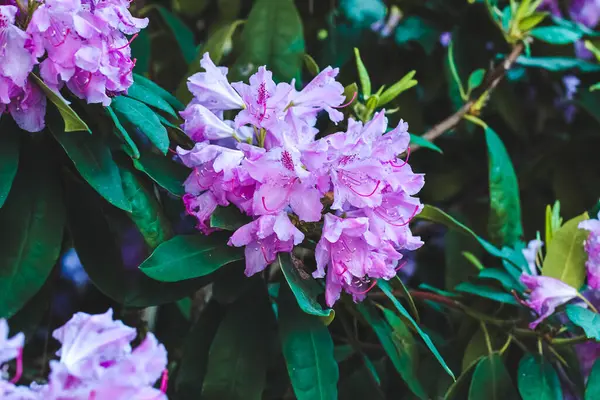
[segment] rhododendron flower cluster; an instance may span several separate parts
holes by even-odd
[[[579,228],[587,230],[591,232],[585,242],[585,248],[588,258],[586,262],[587,278],[589,287],[596,290],[600,290],[600,214],[597,219],[591,219],[583,221],[579,224]]]
[[[182,128],[196,143],[192,150],[176,149],[182,162],[193,170],[185,184],[186,194],[183,199],[188,213],[196,217],[198,229],[209,235],[215,229],[208,223],[217,206],[233,205],[254,220],[233,233],[229,241],[230,246],[245,246],[246,275],[258,273],[276,260],[278,253],[289,252],[310,233],[306,226],[318,227],[322,232],[316,246],[316,278],[326,277],[326,303],[332,306],[344,290],[360,301],[378,280],[395,277],[401,256],[400,249],[415,250],[423,243],[411,234],[408,224],[423,206],[415,196],[425,183],[423,175],[414,173],[408,163],[398,158],[404,153],[408,154],[409,136],[405,122],[388,132],[388,122],[384,112],[379,112],[366,124],[348,118],[346,130],[318,138],[319,131],[315,126],[318,114],[323,112],[336,124],[343,121],[344,87],[334,79],[339,71],[328,66],[299,92],[293,83],[274,83],[271,72],[261,66],[248,83],[228,83],[226,68],[216,67],[206,53],[200,63],[205,70],[189,78],[188,87],[195,97],[182,114],[185,121]]]
[[[137,335],[136,330],[112,319],[112,309],[96,316],[78,312],[62,327],[54,331],[53,336],[62,345],[57,354],[60,359],[50,361],[50,372],[47,384],[34,384],[30,387],[16,385],[22,371],[22,361],[21,357],[24,339],[23,334],[18,334],[9,340],[7,322],[0,319],[0,364],[17,357],[17,374],[10,382],[0,377],[0,398],[7,400],[54,400],[65,399],[98,400],[102,399],[123,400],[141,399],[148,400],[166,400],[166,374],[167,354],[163,345],[159,344],[152,333],[147,333],[145,338],[133,351],[130,343]],[[152,387],[162,377],[161,388]]]
[[[3,0],[0,4],[0,112],[9,111],[21,129],[34,132],[43,129],[46,104],[46,97],[28,76],[39,62],[39,75],[48,87],[56,91],[65,86],[76,96],[90,103],[100,103],[106,106],[110,104],[110,97],[126,92],[133,82],[132,73],[135,61],[131,59],[130,41],[125,35],[134,35],[148,25],[148,20],[135,18],[128,11],[130,0],[45,0],[25,2],[27,9],[19,9],[16,3]]]

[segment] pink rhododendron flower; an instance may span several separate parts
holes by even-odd
[[[0,319],[0,365],[6,362],[14,359],[18,356],[21,349],[23,348],[24,344],[25,337],[23,333],[19,333],[10,338],[9,337],[9,329],[7,321],[4,319]]]
[[[526,260],[528,264],[529,272],[530,275],[538,275],[537,268],[537,262],[538,254],[543,246],[545,244],[541,240],[535,239],[529,242],[526,248],[521,251]]]
[[[226,81],[226,70],[216,67],[206,53],[200,65],[206,70],[190,77],[188,87],[195,97],[182,114],[184,131],[197,142],[191,150],[177,149],[180,159],[193,170],[185,183],[186,194],[183,199],[187,212],[198,220],[197,228],[206,234],[216,230],[209,225],[211,214],[220,206],[234,205],[254,220],[231,235],[229,244],[238,247],[245,246],[247,276],[255,274],[274,262],[278,253],[289,252],[304,240],[304,233],[311,233],[305,226],[319,227],[324,218],[323,233],[317,247],[317,270],[313,276],[326,279],[326,301],[331,306],[344,290],[360,301],[377,279],[390,279],[396,275],[397,263],[402,257],[398,250],[415,250],[422,245],[420,238],[413,236],[408,225],[423,206],[415,196],[424,185],[423,175],[413,173],[407,161],[397,158],[405,153],[408,159],[410,138],[404,121],[388,132],[388,122],[383,111],[366,124],[349,119],[347,130],[317,139],[317,115],[326,113],[332,122],[342,121],[343,115],[338,109],[345,99],[343,86],[335,80],[339,70],[327,67],[301,90],[296,90],[293,82],[276,84],[270,71],[262,66],[246,83]],[[239,110],[231,122],[223,119],[223,110]],[[325,205],[338,214],[323,214]]]
[[[244,101],[227,80],[227,68],[223,67],[216,67],[206,52],[200,63],[205,72],[196,73],[188,79],[188,88],[195,97],[194,101],[211,110],[230,110],[244,108],[245,106]]]
[[[59,360],[50,362],[51,371],[48,384],[40,388],[40,399],[54,400],[65,399],[106,399],[123,400],[136,399],[159,400],[167,398],[163,391],[153,388],[154,383],[163,375],[167,362],[166,350],[156,339],[152,333],[148,333],[142,343],[132,350],[130,343],[137,335],[134,329],[112,319],[112,309],[96,316],[78,312],[62,327],[56,330],[52,335],[63,345],[58,352]]]
[[[250,276],[265,269],[270,264],[274,262],[279,252],[290,252],[294,246],[302,242],[304,238],[304,234],[297,229],[291,222],[285,212],[278,215],[268,215],[262,216],[254,221],[239,228],[231,237],[229,241],[230,245],[238,247],[245,246],[246,269],[245,274]]]
[[[585,250],[587,253],[588,258],[586,262],[587,278],[589,287],[596,290],[600,289],[600,220],[596,219],[591,219],[580,222],[579,227],[580,229],[584,229],[591,232],[585,242]]]
[[[555,278],[544,276],[535,276],[526,274],[522,274],[520,279],[522,283],[526,285],[531,292],[528,299],[524,302],[539,315],[539,318],[529,324],[530,329],[535,329],[539,323],[554,313],[556,307],[566,303],[579,296],[579,292],[574,288]]]
[[[380,278],[390,279],[396,275],[396,264],[402,257],[389,242],[382,241],[369,230],[369,222],[367,218],[342,218],[326,213],[323,230],[323,235],[316,248],[317,270],[312,274],[316,278],[326,277],[326,302],[330,307],[338,300],[342,289],[353,295],[355,301],[362,300],[373,285],[372,280]]]

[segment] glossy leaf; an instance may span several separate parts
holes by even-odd
[[[41,79],[34,74],[29,74],[30,78],[40,87],[50,101],[55,105],[63,119],[64,123],[64,132],[86,131],[91,133],[90,129],[88,126],[80,117],[69,105],[67,101],[59,94],[50,89]]]
[[[538,355],[527,353],[521,360],[518,367],[518,388],[523,400],[563,400],[563,395],[558,375],[550,363],[542,358]]]
[[[146,30],[141,30],[138,34],[137,38],[131,42],[130,46],[131,48],[132,59],[135,58],[136,62],[132,72],[139,74],[146,74],[149,72],[151,60],[151,40],[150,33]]]
[[[444,396],[444,400],[461,400],[467,396],[467,385],[469,384],[472,377],[475,369],[482,357],[473,360],[467,367],[463,367],[463,371],[456,381],[448,388]]]
[[[521,291],[523,290],[523,285],[520,281],[515,279],[508,273],[499,269],[493,268],[485,268],[479,272],[478,278],[483,279],[489,279],[494,280],[501,283],[504,288],[508,291],[514,290]]]
[[[219,207],[211,214],[210,221],[210,226],[216,228],[228,231],[234,231],[246,224],[251,222],[251,218],[246,215],[242,214],[237,207],[231,205],[227,207]]]
[[[329,317],[335,312],[331,309],[324,309],[319,303],[317,299],[323,292],[322,287],[306,272],[300,270],[298,266],[294,265],[293,261],[289,253],[278,253],[278,261],[285,278],[295,297],[300,307],[305,313],[321,317]]]
[[[368,28],[374,23],[384,18],[386,14],[386,7],[383,0],[340,0],[339,5],[340,10],[353,25],[364,28]]]
[[[600,359],[596,359],[590,372],[587,382],[585,393],[585,400],[594,400],[600,398]]]
[[[0,121],[0,208],[3,206],[10,192],[18,167],[19,162],[20,136],[21,132],[11,118],[2,118]]]
[[[456,286],[455,290],[459,292],[466,293],[493,300],[498,302],[515,305],[519,305],[518,301],[514,297],[513,295],[502,290],[493,287],[482,285],[477,284],[473,284],[469,282],[463,282]]]
[[[354,51],[356,63],[361,89],[364,97],[367,98],[371,96],[371,82],[368,71],[364,65],[360,55],[360,51],[355,47]]]
[[[523,230],[521,222],[521,211],[518,180],[513,166],[507,151],[499,136],[488,126],[485,130],[485,134],[488,152],[489,174],[490,208],[489,229],[492,236],[498,243],[508,246],[513,246],[516,241],[523,235]]]
[[[265,384],[267,364],[268,346],[272,339],[272,326],[274,318],[269,302],[265,287],[260,280],[256,279],[254,290],[249,292],[230,307],[218,329],[209,351],[207,370],[204,380],[201,399],[261,400]]]
[[[303,58],[304,64],[309,73],[313,76],[319,75],[320,69],[317,63],[314,59],[313,57],[306,53],[303,56]]]
[[[294,392],[298,400],[316,400],[337,399],[337,382],[339,378],[338,366],[334,357],[334,348],[332,339],[327,328],[317,316],[307,314],[299,308],[294,296],[288,288],[282,287],[280,295],[279,308],[280,334],[283,353]]]
[[[140,266],[141,271],[149,277],[162,282],[177,282],[209,275],[224,265],[243,258],[243,253],[241,249],[227,246],[227,235],[221,235],[214,233],[208,236],[202,234],[186,235],[180,235],[160,244],[152,254]]]
[[[478,69],[474,71],[473,71],[469,77],[468,80],[468,88],[469,92],[470,92],[480,86],[483,82],[483,80],[485,76],[485,70],[483,69]]]
[[[591,339],[595,339],[596,341],[600,341],[600,315],[588,309],[574,305],[568,305],[566,308],[566,313],[570,321],[583,329],[587,337]]]
[[[185,60],[188,64],[194,61],[196,51],[196,46],[194,36],[194,34],[180,18],[162,6],[157,6],[153,5],[158,11],[169,28],[171,30]]]
[[[428,20],[415,15],[410,15],[402,19],[395,31],[395,40],[398,45],[404,45],[410,42],[417,42],[424,50],[426,54],[430,55],[433,51],[438,41],[441,32],[433,23]]]
[[[413,70],[408,73],[401,79],[385,90],[384,90],[379,99],[378,107],[381,107],[393,100],[397,98],[400,94],[409,89],[417,85],[419,82],[413,79],[416,73],[417,72]],[[427,141],[424,138],[423,141]],[[433,145],[432,145],[434,147],[438,147]]]
[[[65,209],[56,167],[52,162],[47,151],[40,143],[35,144],[30,141],[23,152],[21,162],[9,196],[0,212],[0,224],[4,229],[0,229],[0,318],[9,318],[22,308],[38,291],[44,285],[58,258],[61,248],[65,223]],[[45,147],[48,143],[42,143]]]
[[[154,194],[131,172],[124,168],[120,168],[120,173],[126,198],[131,205],[132,211],[129,216],[138,228],[148,246],[153,249],[163,242],[171,238],[173,234],[170,224],[163,212]]]
[[[188,168],[166,157],[146,151],[141,153],[141,157],[137,160],[133,159],[133,164],[135,168],[145,173],[161,187],[165,189],[174,195],[180,197],[185,194],[183,183],[190,173]]]
[[[582,37],[582,33],[577,31],[558,26],[545,26],[535,28],[530,31],[530,35],[535,38],[551,44],[560,45],[574,43]]]
[[[126,153],[131,157],[135,159],[139,159],[140,155],[139,149],[127,131],[123,126],[114,112],[110,106],[106,108],[106,110],[115,125],[118,134],[123,140],[127,146]]]
[[[420,327],[415,321],[410,314],[399,301],[395,297],[388,282],[383,280],[378,280],[378,286],[382,291],[392,302],[392,303],[403,317],[407,319],[425,343],[431,352],[446,372],[454,379],[456,379],[452,371],[448,366],[443,358],[429,337]]]
[[[303,25],[297,10],[292,0],[258,0],[254,3],[243,32],[243,51],[237,64],[242,65],[252,64],[254,66],[266,65],[273,73],[275,79],[281,81],[289,81],[300,76],[305,48],[303,33]]]
[[[556,278],[573,287],[579,289],[584,283],[586,274],[585,269],[585,264],[587,257],[583,244],[589,232],[578,228],[579,223],[584,220],[588,219],[587,212],[568,221],[553,235],[552,241],[548,247],[546,255],[543,262],[542,275]]]
[[[400,374],[407,385],[416,396],[422,399],[427,399],[428,397],[426,392],[419,380],[417,374],[419,354],[417,344],[411,332],[402,319],[390,310],[382,307],[383,315],[392,329],[391,339],[396,350],[396,356],[390,358],[396,369]]]
[[[119,96],[113,100],[112,105],[113,110],[117,113],[121,120],[126,121],[145,134],[148,138],[165,156],[169,147],[169,139],[167,131],[161,123],[158,117],[149,107],[142,103],[133,99],[123,96]]]
[[[131,211],[131,207],[124,193],[118,168],[112,158],[110,150],[98,135],[89,135],[88,133],[80,131],[76,132],[65,132],[61,123],[51,116],[48,121],[48,127],[51,133],[63,148],[84,180],[98,192],[103,197],[114,206],[126,211]]]
[[[479,242],[488,253],[500,258],[505,258],[505,257],[500,250],[474,233],[471,229],[467,227],[440,209],[429,205],[425,205],[422,211],[415,218],[427,220],[445,225],[448,229],[453,229],[471,236]]]
[[[549,71],[556,72],[574,69],[576,69],[582,72],[596,72],[600,71],[600,65],[591,63],[580,59],[563,57],[536,57],[518,56],[517,63],[525,67],[541,68]]]
[[[172,106],[163,98],[144,86],[134,82],[129,88],[127,92],[127,97],[137,100],[145,104],[153,107],[157,109],[165,112],[177,118],[178,116]]]
[[[149,89],[161,97],[165,100],[177,111],[181,111],[185,108],[184,104],[180,101],[173,95],[149,79],[141,75],[134,73],[134,81],[139,84]]]
[[[496,400],[519,399],[518,395],[513,385],[509,375],[505,367],[501,355],[494,353],[479,361],[474,371],[469,391],[469,400]]]

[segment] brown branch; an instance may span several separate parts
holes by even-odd
[[[447,131],[458,125],[465,115],[469,113],[471,109],[481,95],[486,92],[491,93],[498,85],[504,77],[506,73],[513,65],[524,49],[524,43],[519,43],[513,47],[511,52],[506,59],[489,73],[483,85],[477,90],[477,94],[467,101],[460,109],[450,116],[433,127],[422,136],[425,140],[433,141]],[[411,145],[411,151],[417,150],[421,146],[415,145]]]

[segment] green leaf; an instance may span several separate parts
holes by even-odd
[[[469,93],[481,85],[485,76],[486,71],[483,69],[478,69],[474,71],[473,71],[469,77],[468,80],[468,89]]]
[[[583,72],[596,72],[600,71],[600,65],[574,58],[562,57],[535,57],[519,56],[517,59],[517,63],[526,67],[540,68],[555,72],[577,69]]]
[[[180,197],[186,194],[183,185],[185,179],[190,175],[190,170],[186,167],[166,157],[145,151],[147,152],[142,152],[140,159],[133,160],[133,164],[135,168],[145,173],[161,187],[165,189],[174,195]]]
[[[513,386],[511,379],[503,363],[502,358],[499,354],[495,353],[480,360],[475,369],[472,379],[469,391],[469,400],[497,400],[518,399],[519,397]]]
[[[34,74],[30,74],[31,79],[42,89],[47,97],[56,107],[60,113],[64,121],[64,132],[86,131],[91,133],[91,131],[87,125],[79,116],[68,104],[66,100],[59,94],[50,89],[41,79]]]
[[[226,245],[228,235],[213,233],[209,237],[201,234],[189,235],[179,235],[159,245],[153,253],[140,266],[141,271],[151,278],[163,282],[176,282],[208,275],[225,265],[243,258],[243,253],[241,249],[230,247]]]
[[[425,343],[434,356],[447,373],[455,380],[455,377],[453,373],[446,363],[429,337],[419,326],[415,321],[410,314],[399,301],[395,297],[388,282],[380,279],[377,284],[382,291],[392,302],[401,315],[408,320]]]
[[[378,107],[381,107],[398,97],[401,93],[417,85],[417,81],[412,78],[416,75],[416,71],[413,70],[406,74],[402,79],[395,83],[384,91],[379,98]]]
[[[150,7],[156,8],[171,31],[178,45],[187,64],[193,62],[196,54],[196,47],[194,34],[181,19],[169,11],[165,7],[154,5]]]
[[[499,269],[493,268],[486,268],[479,272],[478,278],[483,279],[491,279],[500,282],[507,291],[516,290],[520,293],[523,289],[523,284],[519,281],[515,279],[508,273]]]
[[[575,324],[583,329],[587,337],[591,339],[595,339],[596,341],[600,341],[600,315],[588,309],[574,305],[568,305],[566,308],[566,313],[569,319]]]
[[[125,120],[145,134],[149,139],[165,156],[169,147],[169,139],[167,131],[156,114],[146,105],[133,99],[123,96],[113,99],[112,106],[113,109],[121,119]]]
[[[123,139],[127,146],[128,151],[127,149],[126,153],[131,157],[135,159],[139,159],[140,155],[139,149],[127,131],[123,126],[114,112],[110,106],[105,109],[113,121],[117,130],[118,135]]]
[[[404,18],[402,18],[395,32],[395,40],[398,45],[404,45],[409,42],[415,41],[421,45],[427,55],[431,55],[438,42],[441,31],[431,22],[415,15],[411,15]]]
[[[550,363],[546,361],[538,355],[527,353],[521,360],[518,367],[518,388],[523,400],[563,400],[563,395],[558,375]]]
[[[305,271],[300,269],[301,267],[295,265],[289,253],[278,253],[278,261],[285,278],[295,297],[300,307],[305,313],[321,317],[331,317],[334,312],[332,309],[324,309],[316,299],[323,293],[322,287]]]
[[[59,256],[63,237],[65,208],[62,199],[62,193],[56,167],[51,160],[51,154],[47,151],[48,145],[44,140],[41,144],[31,141],[24,144],[21,162],[9,196],[0,212],[0,286],[0,318],[9,318],[22,308],[44,285]]]
[[[568,221],[553,235],[552,241],[548,247],[543,264],[542,275],[552,277],[560,280],[576,289],[580,289],[586,279],[585,264],[587,257],[583,244],[587,237],[589,232],[578,228],[580,222],[588,219],[587,213],[583,214]]]
[[[193,97],[187,87],[188,78],[194,74],[201,71],[200,62],[204,54],[208,52],[212,61],[217,65],[219,65],[223,57],[224,50],[228,42],[230,42],[237,28],[245,22],[244,20],[237,20],[221,27],[209,36],[208,40],[201,46],[193,62],[189,65],[187,73],[177,89],[177,97],[188,103]]]
[[[595,400],[600,398],[600,359],[596,359],[596,360],[590,372],[587,382],[585,393],[585,400]]]
[[[587,36],[596,37],[600,36],[600,32],[598,32],[578,22],[567,19],[564,19],[558,16],[552,15],[550,16],[555,24],[573,31],[579,32],[583,36]]]
[[[216,228],[228,231],[234,231],[238,229],[242,226],[246,224],[251,222],[251,218],[246,215],[242,214],[237,207],[231,205],[227,207],[223,207],[219,206],[213,213],[210,218],[210,226]]]
[[[294,392],[298,400],[314,400],[337,399],[337,384],[339,377],[338,367],[334,355],[333,341],[327,328],[317,316],[307,314],[300,309],[290,290],[284,286],[281,289],[279,305],[280,334],[283,353]]]
[[[132,58],[136,59],[135,65],[132,72],[139,74],[146,74],[150,71],[151,53],[151,37],[149,31],[145,29],[139,32],[137,38],[130,43]]]
[[[178,118],[178,115],[168,102],[160,96],[144,86],[134,82],[129,88],[126,96],[133,99],[137,100],[143,103],[165,112],[177,118]]]
[[[544,12],[538,12],[530,15],[526,17],[519,21],[519,30],[523,32],[527,32],[542,22],[548,14]]]
[[[176,376],[175,384],[177,399],[186,400],[196,400],[200,398],[204,379],[206,373],[210,346],[214,339],[224,314],[222,308],[215,301],[208,303],[187,335],[183,344],[181,363]]]
[[[153,249],[173,236],[172,229],[169,222],[163,212],[153,192],[143,185],[141,181],[132,173],[124,168],[120,168],[120,173],[125,195],[131,205],[132,211],[129,215],[131,219],[138,228],[148,246]]]
[[[185,108],[184,104],[180,101],[173,95],[152,81],[145,77],[141,75],[133,73],[133,77],[135,82],[149,89],[159,96],[165,100],[177,111],[181,111]]]
[[[320,69],[317,63],[314,59],[313,57],[306,53],[303,56],[304,64],[308,71],[312,76],[316,76],[320,73]]]
[[[467,384],[471,379],[473,375],[475,368],[479,363],[483,357],[480,357],[471,362],[467,367],[463,367],[463,372],[453,384],[449,387],[444,396],[444,400],[455,400],[453,399],[461,400],[467,397],[467,394],[465,393]]]
[[[0,119],[0,208],[3,206],[8,196],[18,169],[19,161],[19,153],[21,134],[23,134],[11,118],[4,118]]]
[[[115,229],[116,224],[123,224],[126,216],[119,214],[122,220],[115,221],[114,213],[108,215],[105,205],[96,194],[87,185],[76,183],[74,179],[65,179],[65,185],[69,227],[76,251],[86,272],[95,286],[104,294],[114,300],[129,307],[147,307],[170,303],[191,295],[212,281],[214,277],[210,276],[176,283],[167,283],[156,281],[148,277],[138,269],[129,265],[125,266],[122,259],[122,247],[127,245],[122,238],[122,230]]]
[[[488,224],[490,232],[497,242],[502,245],[513,246],[516,241],[523,235],[523,231],[521,223],[521,213],[518,180],[513,166],[507,151],[502,141],[494,131],[488,126],[485,130],[485,134],[488,152],[489,169],[490,215]]]
[[[514,297],[513,295],[496,288],[483,285],[479,285],[473,284],[469,282],[462,282],[455,287],[455,291],[466,293],[493,300],[498,302],[515,305],[519,305],[518,301]]]
[[[425,148],[435,151],[441,154],[443,154],[443,153],[442,149],[432,142],[420,136],[412,134],[410,134],[410,143]]]
[[[239,299],[230,307],[218,329],[210,349],[206,374],[204,380],[201,399],[260,400],[265,386],[269,344],[273,340],[272,329],[274,322],[274,317],[263,282],[256,276],[254,289]]]
[[[369,98],[371,95],[371,82],[368,71],[364,65],[360,55],[359,48],[354,48],[355,59],[361,87],[363,94],[364,98]]]
[[[438,208],[429,205],[425,205],[422,211],[415,218],[427,220],[445,225],[446,227],[466,234],[471,236],[478,241],[487,252],[494,256],[501,258],[506,258],[500,250],[474,233],[471,229],[467,227]]]
[[[545,26],[543,27],[538,27],[531,30],[530,35],[538,39],[551,44],[561,45],[566,44],[574,43],[582,37],[582,33],[577,31],[558,26]]]
[[[300,78],[305,47],[302,21],[294,4],[293,0],[258,0],[254,3],[243,32],[243,49],[240,59],[235,63],[239,66],[251,64],[255,67],[265,65],[273,72],[274,78],[279,81],[289,81],[294,78]]]
[[[118,168],[113,159],[109,149],[97,134],[91,135],[81,131],[66,132],[59,120],[50,114],[47,122],[49,130],[65,151],[82,177],[103,197],[114,206],[126,211],[131,211],[131,206],[125,196]]]
[[[410,330],[399,316],[390,310],[382,308],[384,316],[393,331],[391,336],[393,344],[396,350],[395,358],[389,357],[404,381],[413,393],[418,397],[422,399],[427,399],[428,397],[426,392],[419,380],[417,375],[419,354],[417,344]]]
[[[355,352],[354,348],[350,345],[338,345],[334,347],[334,357],[337,363],[341,363],[341,362],[345,361],[355,354]]]

